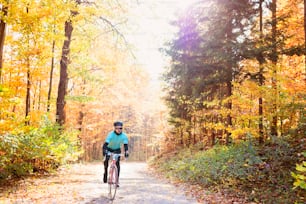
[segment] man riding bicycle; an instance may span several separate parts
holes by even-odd
[[[107,152],[111,152],[120,154],[121,152],[121,146],[124,145],[125,157],[129,157],[128,146],[128,139],[127,135],[123,132],[122,133],[123,123],[119,121],[116,122],[114,122],[114,131],[109,132],[103,145],[103,156],[105,156],[104,165],[104,173],[103,182],[106,183],[107,181],[107,171],[110,157],[111,156],[107,154]],[[116,163],[116,165],[118,169],[118,177],[119,179],[120,167],[120,157],[119,157]]]

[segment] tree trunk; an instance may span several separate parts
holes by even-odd
[[[55,42],[53,39],[52,48],[52,52],[51,67],[50,73],[49,86],[48,94],[47,105],[47,112],[50,112],[50,104],[52,89],[53,74],[54,68],[54,58],[55,46]]]
[[[5,32],[6,24],[1,18],[0,25],[0,85],[2,82],[2,77],[3,61],[3,52],[5,37]],[[7,7],[4,7],[2,8],[3,16],[5,16],[7,15]]]
[[[30,104],[31,106],[30,102],[31,86],[31,80],[30,65],[29,58],[27,58],[27,84],[26,99],[26,103],[25,116],[26,120],[25,124],[28,125],[30,124],[29,119],[27,117],[29,116],[30,108]]]
[[[263,100],[262,95],[260,90],[260,96],[258,100],[259,124],[258,126],[259,130],[259,142],[261,145],[264,141],[263,128]],[[259,66],[259,86],[262,87],[264,82],[263,73],[263,64],[264,62],[263,55],[264,54],[260,53],[258,58]],[[263,36],[263,10],[262,8],[263,0],[260,0],[259,10],[260,14],[260,40],[262,40]]]
[[[226,46],[225,48],[226,54],[229,58],[226,59],[226,65],[225,70],[226,68],[225,84],[226,94],[226,98],[228,101],[225,107],[228,112],[227,117],[226,115],[226,120],[225,125],[226,123],[226,129],[224,130],[226,135],[225,138],[225,142],[227,146],[230,142],[231,134],[230,128],[232,127],[232,113],[231,115],[232,109],[232,101],[230,98],[232,95],[232,83],[234,76],[234,70],[238,65],[234,55],[233,54],[231,42],[236,38],[233,34],[233,25],[234,27],[232,20],[234,19],[233,14],[233,10],[226,8],[226,14],[229,18],[226,23],[225,31],[226,33],[225,38],[226,42]],[[234,1],[231,3],[228,5],[232,5]]]
[[[211,144],[210,142],[211,146],[212,148],[215,144],[215,139],[216,135],[215,134],[215,130],[212,130],[211,137]]]
[[[81,135],[83,128],[83,121],[85,114],[83,110],[85,106],[83,103],[80,108],[78,120],[78,129]]]
[[[231,127],[232,125],[232,117],[230,111],[231,113],[232,107],[232,103],[230,99],[229,102],[227,104],[227,109],[229,112],[227,116],[227,123],[226,121],[227,127]],[[227,97],[230,97],[232,94],[232,85],[231,81],[228,81],[227,84]],[[229,130],[225,130],[226,132],[226,138],[225,142],[227,146],[229,143],[230,138],[231,136],[231,132]]]
[[[191,117],[193,118],[192,122],[193,120],[193,144],[194,146],[197,142],[196,135],[196,116]]]
[[[188,138],[186,142],[187,142],[187,147],[190,147],[192,143],[192,134],[190,129],[189,127],[187,131],[188,135]]]
[[[277,50],[277,39],[276,41],[277,30],[276,26],[277,26],[276,12],[277,8],[277,0],[273,0],[272,3],[272,49],[272,65],[273,63],[272,83],[273,99],[272,106],[273,112],[272,110],[273,117],[272,115],[271,134],[273,136],[277,136],[277,100],[278,96],[277,87],[277,63],[278,59]]]
[[[183,133],[183,128],[180,128],[180,144],[183,148],[184,144],[184,140]]]
[[[305,60],[304,64],[305,68],[305,81],[306,79],[306,0],[304,0],[304,56]]]
[[[31,87],[31,75],[30,64],[30,60],[28,56],[27,59],[27,84],[26,101],[26,105],[25,116],[26,120],[25,124],[28,125],[30,124],[30,120],[27,117],[29,116],[30,108],[30,103]],[[30,48],[30,41],[29,36],[27,36],[28,40],[27,38],[28,42],[27,40],[28,45],[27,45],[28,47],[28,51]],[[27,6],[26,11],[28,14],[28,8]]]
[[[41,94],[42,87],[42,83],[40,79],[39,84],[39,90],[38,103],[37,110],[40,110],[41,98],[42,92]]]
[[[71,38],[73,29],[72,21],[68,19],[65,23],[65,40],[62,49],[62,54],[60,62],[60,79],[58,88],[58,92],[56,108],[56,122],[61,126],[65,124],[66,119],[65,106],[66,104],[65,97],[67,93],[68,75],[68,67],[69,61],[68,57],[69,57]],[[71,11],[71,16],[73,17],[79,14],[75,11]],[[76,4],[80,4],[80,0],[76,0]]]
[[[63,45],[62,50],[62,54],[60,62],[60,79],[58,89],[57,103],[56,116],[56,122],[61,125],[61,126],[65,124],[66,119],[65,106],[66,104],[65,97],[67,93],[68,75],[68,67],[69,61],[68,57],[70,50],[70,46],[72,33],[73,29],[72,22],[70,21],[66,21],[65,24],[65,36],[66,38]]]
[[[78,120],[78,124],[79,136],[78,134],[79,144],[81,148],[83,144],[82,138],[82,134],[84,134],[83,127],[84,119],[85,115],[84,111],[85,107],[85,105],[83,102],[80,107],[79,115]],[[85,90],[86,84],[86,80],[83,81],[82,94],[85,96],[86,95]]]
[[[216,128],[212,128],[211,130],[211,134],[210,143],[212,148],[215,144],[216,139],[216,135],[218,139],[217,130],[214,129]],[[211,121],[212,124],[217,124],[218,122],[218,116],[212,116]]]

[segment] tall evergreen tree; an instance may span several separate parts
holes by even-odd
[[[278,119],[277,106],[278,101],[277,80],[277,63],[278,59],[277,46],[277,13],[276,15],[277,7],[277,0],[272,0],[271,6],[272,18],[272,37],[271,41],[272,45],[271,60],[273,65],[272,69],[273,69],[272,83],[273,95],[273,113],[271,127],[271,135],[273,136],[277,136],[277,123]]]
[[[170,71],[166,74],[166,78],[171,89],[170,95],[187,96],[188,101],[194,101],[198,98],[203,101],[195,110],[205,109],[205,101],[211,101],[218,100],[217,104],[206,108],[215,108],[219,109],[219,114],[213,113],[209,120],[214,123],[223,123],[223,130],[229,130],[232,124],[231,110],[232,104],[229,98],[232,94],[232,82],[236,74],[239,73],[239,63],[243,58],[241,54],[244,48],[243,43],[251,22],[253,13],[253,3],[247,0],[233,1],[210,1],[202,2],[196,5],[187,13],[185,17],[178,20],[176,24],[180,31],[178,37],[173,41],[168,50],[168,54],[172,57],[173,63]],[[192,110],[189,104],[184,103],[183,111]],[[227,144],[230,139],[230,131],[227,131],[225,139]],[[175,97],[176,99],[169,100],[173,104],[178,102],[179,97]],[[176,114],[178,118],[185,114]],[[179,109],[171,109],[174,113]],[[215,131],[218,129],[211,128]],[[186,117],[183,119],[191,119]]]
[[[258,125],[259,133],[259,143],[263,143],[264,141],[263,119],[263,100],[261,90],[260,92],[260,96],[258,100],[258,105],[259,121]],[[264,60],[262,51],[260,51],[257,58],[259,65],[258,82],[260,87],[262,87],[264,85],[263,66],[265,60]],[[260,38],[259,40],[261,41],[263,37],[263,1],[265,0],[260,0],[259,3],[259,26]]]

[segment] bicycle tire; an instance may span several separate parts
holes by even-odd
[[[111,166],[109,172],[109,179],[108,183],[109,187],[109,196],[110,200],[114,200],[115,198],[118,182],[118,170],[116,166]]]

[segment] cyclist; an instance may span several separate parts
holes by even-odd
[[[122,133],[123,123],[119,121],[115,121],[117,122],[114,122],[114,131],[109,132],[103,145],[103,156],[105,156],[104,165],[104,175],[103,180],[105,184],[107,181],[107,172],[110,156],[111,155],[107,155],[107,152],[111,152],[120,154],[121,152],[121,147],[123,144],[125,153],[125,157],[129,157],[128,146],[128,139],[127,135],[123,132]],[[118,177],[119,179],[120,167],[120,157],[119,157],[116,163],[116,165],[118,169]]]

